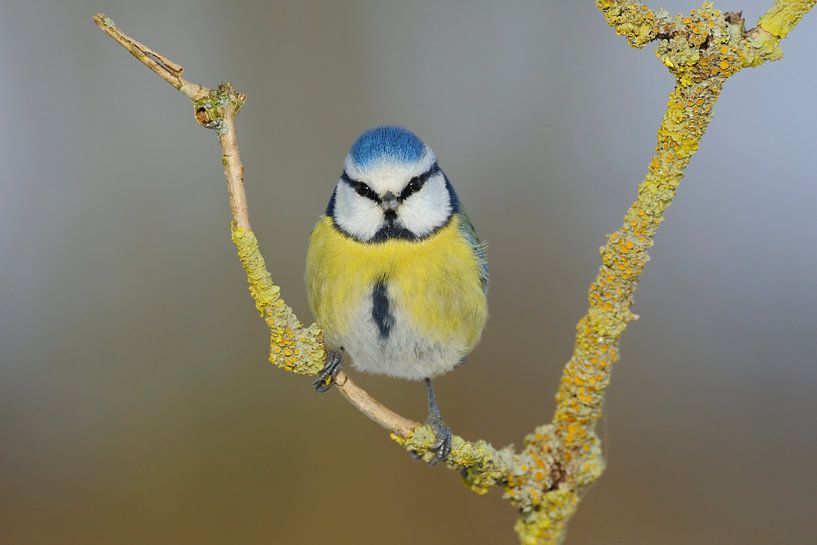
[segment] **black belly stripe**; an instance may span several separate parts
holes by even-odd
[[[385,280],[381,279],[375,283],[372,293],[372,317],[378,328],[380,337],[384,339],[389,337],[391,329],[394,324],[394,318],[391,313]]]

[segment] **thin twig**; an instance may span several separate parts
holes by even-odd
[[[193,101],[208,93],[206,88],[187,81],[181,77],[184,71],[181,66],[161,55],[122,32],[115,24],[113,20],[108,17],[103,13],[98,13],[92,18],[98,27],[126,49],[151,70]]]
[[[373,398],[362,388],[353,382],[344,372],[340,370],[336,379],[336,387],[344,397],[366,416],[387,430],[402,437],[408,437],[419,424],[400,415],[389,409]]]
[[[213,90],[182,78],[183,67],[151,49],[123,32],[113,21],[102,12],[93,17],[94,23],[152,71],[193,101],[195,119],[201,126],[217,129],[230,207],[235,228],[251,231],[248,208],[243,176],[244,168],[241,161],[234,118],[246,99],[245,95],[235,92],[229,84],[223,84]],[[337,388],[344,397],[363,414],[389,431],[403,437],[409,436],[419,424],[398,414],[384,406],[351,380],[345,373],[339,373]]]

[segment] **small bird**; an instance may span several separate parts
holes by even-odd
[[[310,304],[329,350],[327,362],[314,384],[319,393],[329,389],[342,364],[344,354],[348,354],[356,370],[426,382],[429,412],[426,422],[436,431],[432,464],[446,459],[451,450],[451,432],[442,419],[430,379],[454,369],[478,342],[487,318],[487,298],[488,276],[485,246],[481,243],[450,182],[431,149],[409,130],[394,126],[380,126],[364,132],[351,147],[345,159],[344,170],[333,191],[324,216],[320,218],[310,238],[306,276]]]

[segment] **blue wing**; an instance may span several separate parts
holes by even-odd
[[[479,240],[475,229],[470,219],[464,210],[461,207],[458,212],[460,219],[460,231],[463,236],[469,243],[478,262],[479,267],[480,281],[483,291],[487,294],[489,283],[489,277],[487,261],[487,245]]]

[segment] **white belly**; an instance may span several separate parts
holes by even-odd
[[[372,287],[352,312],[352,325],[342,337],[326,338],[327,343],[334,348],[343,348],[353,367],[361,371],[392,376],[410,380],[420,380],[437,376],[453,369],[467,353],[465,340],[451,339],[442,344],[422,334],[413,325],[414,319],[400,303],[400,298],[389,292],[388,285],[380,294],[379,314],[375,312],[376,286]],[[387,316],[383,313],[383,302],[384,296],[387,300]]]

